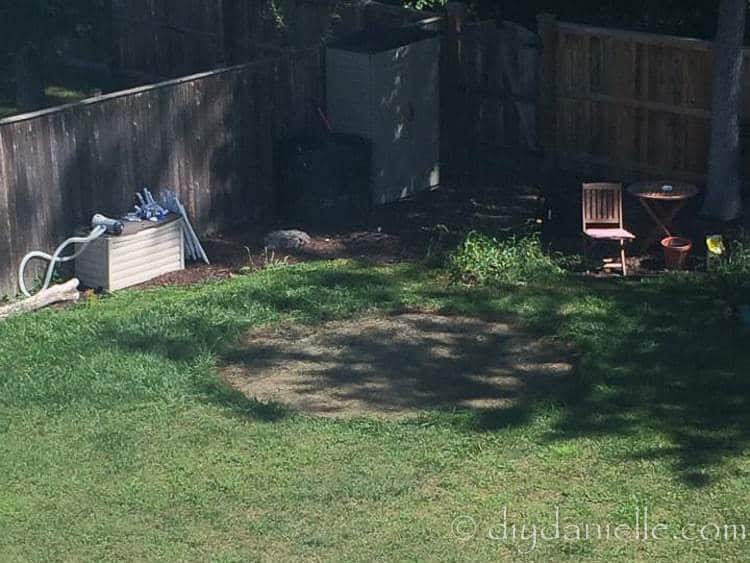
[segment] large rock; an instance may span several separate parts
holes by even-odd
[[[281,249],[297,249],[309,245],[312,241],[311,237],[303,231],[294,229],[292,230],[283,230],[273,231],[267,234],[264,239],[265,245],[268,249],[276,250]]]

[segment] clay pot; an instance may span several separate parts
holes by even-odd
[[[661,240],[661,245],[663,249],[665,262],[667,269],[674,270],[684,269],[686,263],[690,252],[692,248],[692,241],[688,239],[680,237],[668,237]]]

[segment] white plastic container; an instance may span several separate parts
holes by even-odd
[[[182,222],[181,218],[158,225],[140,229],[133,233],[116,236],[105,235],[91,243],[76,260],[75,268],[78,279],[85,285],[92,288],[113,291],[142,283],[164,274],[184,269],[185,265]]]

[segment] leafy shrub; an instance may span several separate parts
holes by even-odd
[[[444,8],[448,0],[386,0],[385,4],[392,4],[420,10],[429,10],[436,11]]]
[[[744,244],[740,241],[734,241],[730,246],[726,256],[721,258],[712,270],[723,276],[746,278],[750,277],[750,245]]]
[[[450,255],[448,263],[449,271],[455,280],[467,283],[486,284],[500,283],[517,284],[555,275],[561,275],[563,271],[554,258],[544,253],[539,237],[534,235],[521,238],[513,237],[501,241],[476,232],[470,232],[456,251]]]
[[[711,266],[711,272],[717,277],[720,288],[730,302],[743,303],[750,301],[750,245],[735,240],[729,247],[728,252]]]

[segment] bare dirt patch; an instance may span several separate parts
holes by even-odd
[[[265,402],[277,402],[306,413],[335,417],[352,417],[366,415],[389,418],[399,417],[434,408],[458,408],[481,409],[508,408],[533,396],[551,394],[564,383],[572,369],[570,350],[557,341],[538,338],[511,325],[468,318],[421,314],[404,314],[393,316],[329,323],[316,327],[295,326],[250,333],[237,353],[227,361],[222,373],[228,382],[248,397]]]

